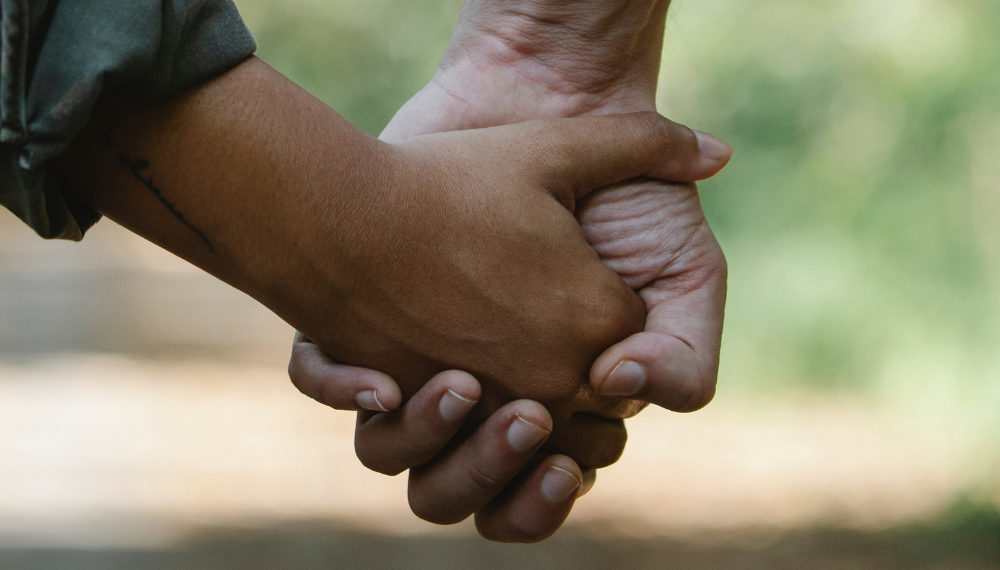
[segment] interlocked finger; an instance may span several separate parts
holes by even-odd
[[[361,412],[355,436],[355,449],[360,460],[368,468],[381,473],[394,475],[412,467],[427,463],[445,448],[458,431],[466,417],[476,405],[481,395],[480,385],[471,375],[460,371],[446,371],[435,376],[399,410],[387,413]]]
[[[411,470],[409,484],[410,509],[419,517],[438,524],[452,524],[462,521],[492,500],[528,463],[547,438],[552,428],[551,417],[543,406],[533,401],[521,400],[510,403],[496,412],[469,438],[428,464]]]

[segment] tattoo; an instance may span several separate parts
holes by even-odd
[[[143,171],[147,170],[150,166],[149,162],[143,159],[133,159],[124,154],[118,153],[117,160],[130,171],[134,177],[146,187],[159,201],[165,207],[188,228],[198,235],[208,248],[210,253],[215,253],[214,246],[204,233],[190,222],[183,213],[178,210],[176,206],[165,197],[162,190],[154,184],[152,177],[147,178],[142,175]],[[111,125],[108,130],[97,138],[97,143],[108,149],[113,149],[114,145],[113,134],[122,120],[119,116]]]
[[[119,154],[118,159],[120,163],[130,170],[134,177],[156,196],[156,197],[169,211],[187,227],[197,234],[206,245],[210,253],[214,253],[214,247],[210,241],[203,232],[186,219],[183,213],[178,210],[175,205],[164,196],[162,190],[155,185],[152,178],[147,178],[143,177],[142,172],[151,166],[145,159],[133,159],[123,154]]]

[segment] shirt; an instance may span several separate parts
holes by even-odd
[[[0,202],[44,238],[79,240],[101,215],[62,193],[46,172],[46,165],[65,150],[83,128],[101,94],[114,90],[149,99],[167,98],[224,73],[251,55],[257,46],[231,0],[0,0]]]

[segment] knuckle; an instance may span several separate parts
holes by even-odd
[[[506,485],[506,481],[494,474],[488,472],[488,470],[483,469],[481,465],[473,465],[469,471],[469,479],[478,489],[490,493],[495,493],[500,491]]]
[[[724,283],[728,281],[729,269],[728,261],[724,253],[721,248],[717,248],[717,252],[714,261],[718,274],[722,282]]]
[[[639,125],[648,132],[656,131],[659,130],[662,124],[663,118],[660,114],[654,111],[643,111],[634,113],[634,116]]]
[[[370,470],[384,475],[395,476],[405,471],[408,468],[386,460],[383,454],[373,450],[362,442],[360,438],[356,438],[355,449],[356,455],[363,466]]]
[[[431,456],[438,450],[439,444],[434,434],[422,429],[418,429],[413,426],[408,426],[402,439],[405,448],[400,455],[417,458],[420,463],[419,458],[423,458]]]
[[[415,491],[411,488],[408,498],[410,508],[412,513],[419,518],[430,523],[441,525],[447,525],[456,524],[466,519],[471,513],[462,514],[460,511],[454,511],[441,507],[441,500],[430,500],[421,492]]]
[[[302,377],[296,372],[298,371],[293,371],[292,366],[290,365],[288,373],[290,381],[297,390],[304,395],[307,395]]]
[[[560,174],[545,181],[551,190],[555,192],[564,206],[572,192],[570,187],[562,181],[563,173],[572,172],[580,161],[580,149],[567,139],[547,141],[539,145],[539,156],[544,156],[554,168],[553,172]]]
[[[701,409],[707,406],[714,398],[716,390],[714,381],[703,380],[699,385],[698,389],[692,390],[687,401],[679,411],[686,412],[693,412]]]
[[[435,524],[446,524],[445,519],[438,510],[439,509],[426,501],[411,494],[409,501],[409,505],[412,513],[419,518],[425,521]]]
[[[294,347],[287,367],[287,372],[290,379],[295,386],[301,390],[299,387],[303,375],[301,363],[300,361],[301,357],[300,353],[296,347]]]
[[[505,518],[495,520],[491,517],[480,517],[477,513],[476,522],[476,528],[481,537],[489,541],[512,544],[528,544],[537,543],[551,536],[558,530],[558,525],[554,528],[530,528],[539,525],[539,521],[535,520],[528,522],[521,520],[509,520]]]
[[[551,406],[555,403],[562,402],[572,398],[580,392],[585,380],[585,371],[570,368],[563,370],[554,370],[537,383],[537,400]]]
[[[573,340],[573,350],[567,352],[567,356],[538,365],[523,374],[524,388],[518,391],[517,396],[523,398],[510,411],[541,427],[551,426],[552,418],[550,412],[554,404],[565,401],[577,395],[586,380],[589,364],[597,356],[590,346],[582,343],[578,340]],[[563,338],[567,338],[564,331]]]
[[[629,291],[630,299],[621,294],[608,294],[607,287],[588,295],[576,305],[573,317],[579,324],[584,343],[597,350],[602,350],[634,333],[641,332],[645,323],[646,312],[641,300]]]
[[[627,441],[627,433],[623,425],[621,429],[612,434],[604,441],[599,445],[591,445],[588,449],[574,451],[572,458],[581,466],[586,466],[587,469],[598,469],[610,466],[617,462],[622,457]]]
[[[359,460],[366,468],[386,475],[395,476],[412,467],[423,464],[437,454],[442,444],[434,434],[411,424],[392,428],[384,422],[376,422],[358,430],[355,439],[355,450]],[[366,438],[366,428],[384,431],[376,440]],[[391,437],[392,445],[386,445],[386,437]]]
[[[712,371],[699,371],[680,384],[676,399],[677,405],[673,407],[673,411],[684,413],[697,411],[707,406],[714,398],[716,392],[717,376],[717,370],[715,366]]]
[[[477,513],[475,520],[476,530],[481,537],[489,541],[496,542],[508,542],[506,535],[500,532],[491,521],[483,521]]]
[[[362,464],[369,470],[388,476],[395,476],[403,472],[405,469],[395,466],[384,464],[381,458],[376,458],[363,453],[359,453],[358,456]]]
[[[544,448],[546,452],[567,456],[574,461],[581,470],[595,469],[605,467],[614,463],[621,457],[627,442],[628,436],[624,422],[611,420],[588,413],[574,414],[565,422],[558,426]]]
[[[642,133],[650,142],[654,143],[654,148],[659,151],[668,150],[671,144],[674,132],[675,124],[658,113],[649,111],[650,112],[643,112],[641,118]]]
[[[293,358],[289,365],[288,372],[289,378],[293,386],[302,394],[310,398],[317,399],[313,393],[313,387],[308,376],[304,373],[299,365],[296,361],[293,355]]]
[[[532,528],[530,527],[539,524],[534,521],[530,523],[521,522],[514,524],[514,531],[513,536],[508,538],[508,542],[528,544],[532,544],[540,542],[548,538],[554,534],[558,528],[550,529]]]

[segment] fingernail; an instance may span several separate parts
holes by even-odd
[[[361,408],[372,411],[379,411],[384,412],[388,411],[381,403],[378,399],[376,390],[359,392],[356,397],[356,402]]]
[[[732,156],[733,152],[733,148],[722,140],[705,132],[694,130],[694,133],[697,139],[700,152],[702,156],[716,161],[728,161]]]
[[[556,466],[552,466],[545,474],[541,483],[541,492],[546,501],[553,504],[559,504],[564,502],[569,499],[572,495],[581,485],[574,475],[568,471]]]
[[[597,469],[591,469],[583,473],[583,481],[581,485],[581,489],[578,495],[578,498],[587,494],[593,487],[596,482],[597,473]]]
[[[627,360],[623,360],[615,367],[604,382],[598,389],[598,393],[605,396],[619,396],[624,397],[637,395],[645,387],[646,379],[646,372],[643,366],[636,362]]]
[[[439,412],[443,420],[447,423],[454,423],[465,417],[472,409],[476,405],[477,401],[463,397],[450,388],[442,397],[439,404]]]
[[[536,447],[550,432],[534,424],[517,415],[510,427],[507,435],[510,446],[518,453],[525,453]]]

